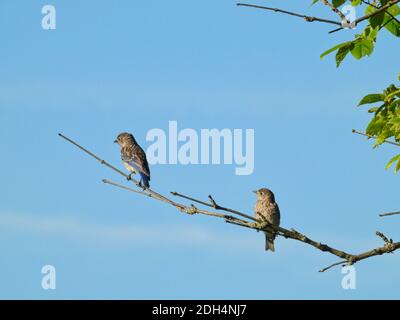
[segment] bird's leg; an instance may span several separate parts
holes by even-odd
[[[144,191],[147,189],[146,186],[145,187],[142,183],[142,179],[141,178],[138,185],[141,189],[142,187],[143,192]]]

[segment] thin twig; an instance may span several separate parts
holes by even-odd
[[[366,137],[370,139],[375,139],[377,138],[373,136],[356,130],[354,129],[353,128],[352,132]],[[383,143],[385,143],[393,145],[398,146],[400,147],[400,144],[389,140],[384,140]]]
[[[400,212],[389,212],[387,213],[379,214],[380,217],[388,216],[395,215],[399,215],[400,213]]]
[[[321,273],[326,271],[335,266],[340,265],[344,265],[348,262],[345,260],[343,261],[341,261],[330,265],[324,268],[319,270],[320,273],[321,271]]]
[[[314,21],[331,24],[337,25],[341,26],[341,23],[336,21],[317,17],[304,15],[305,14],[301,14],[285,10],[282,9],[269,7],[256,5],[243,3],[237,3],[237,6],[251,7],[260,9],[272,11],[289,15],[301,18],[308,22],[314,22]]]
[[[120,170],[106,161],[102,159],[87,149],[83,147],[77,143],[73,140],[67,137],[60,133],[58,135],[64,139],[77,147],[89,155],[94,158],[102,164],[106,166],[119,174],[123,176],[128,180],[135,184],[136,186],[140,186],[139,182],[133,178],[129,175]],[[168,203],[175,206],[175,207],[179,207],[179,205],[175,203],[171,200],[165,197],[160,194],[149,188],[146,189],[146,191],[152,194],[152,195],[160,200]]]
[[[108,163],[107,162],[88,150],[77,143],[76,142],[60,133],[58,135],[62,138],[74,145],[89,155],[97,160],[102,164],[108,167],[126,178],[128,178],[128,174],[125,173]],[[131,181],[137,185],[139,185],[139,182],[132,178]]]
[[[211,204],[194,198],[187,196],[181,194],[176,192],[171,192],[172,195],[187,199],[198,203],[206,206],[211,207],[217,210],[220,210],[233,213],[243,217],[257,222],[262,222],[255,218],[239,211],[223,207],[218,205],[212,197],[210,194],[209,197]]]
[[[341,27],[334,29],[328,32],[330,34],[337,32],[344,29],[342,28],[344,27]]]
[[[107,179],[103,179],[102,181],[103,183],[112,185],[129,191],[133,192],[150,197],[152,197],[153,196],[149,193],[143,192],[144,191],[139,191],[134,189],[120,184]]]
[[[392,244],[393,242],[393,240],[392,239],[388,239],[384,234],[378,231],[377,230],[376,235],[379,237],[383,240],[385,244]]]

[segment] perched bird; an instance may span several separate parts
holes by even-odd
[[[272,191],[266,188],[262,188],[258,190],[252,192],[256,193],[257,199],[255,206],[255,215],[258,220],[264,221],[270,224],[274,227],[279,227],[280,221],[280,211],[278,206],[275,201],[275,197]],[[271,232],[265,232],[266,242],[265,250],[275,251],[274,241],[276,234]]]
[[[130,173],[128,179],[130,179],[131,174],[139,173],[141,178],[140,181],[140,186],[146,188],[150,187],[149,183],[150,179],[150,171],[145,153],[136,141],[133,135],[129,133],[124,132],[119,134],[114,142],[119,144],[121,147],[121,158],[124,165]]]

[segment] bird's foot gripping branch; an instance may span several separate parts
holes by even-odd
[[[342,265],[350,265],[362,260],[375,256],[387,253],[391,253],[400,248],[400,242],[394,242],[386,237],[383,233],[379,232],[375,233],[385,242],[383,246],[358,254],[351,254],[334,248],[320,242],[315,241],[294,229],[289,230],[261,220],[245,213],[219,205],[212,196],[208,196],[208,201],[204,201],[176,192],[171,192],[171,195],[177,198],[183,199],[190,202],[190,204],[180,203],[158,193],[149,187],[142,190],[140,182],[131,177],[129,181],[133,183],[137,188],[133,188],[105,179],[101,180],[105,183],[168,204],[176,208],[181,212],[191,215],[200,214],[218,218],[223,220],[228,223],[258,231],[262,231],[267,234],[271,234],[298,241],[309,245],[323,252],[327,252],[340,258],[342,260],[318,271],[323,272],[335,266]],[[130,175],[125,173],[82,146],[73,140],[60,133],[60,137],[72,144],[99,162],[127,179]],[[217,212],[218,210],[225,213]],[[204,209],[204,207],[212,209]]]

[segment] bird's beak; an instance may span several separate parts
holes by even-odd
[[[257,192],[258,191],[254,190],[252,192],[257,194]]]
[[[115,140],[114,139],[114,143],[117,143],[119,141]]]

